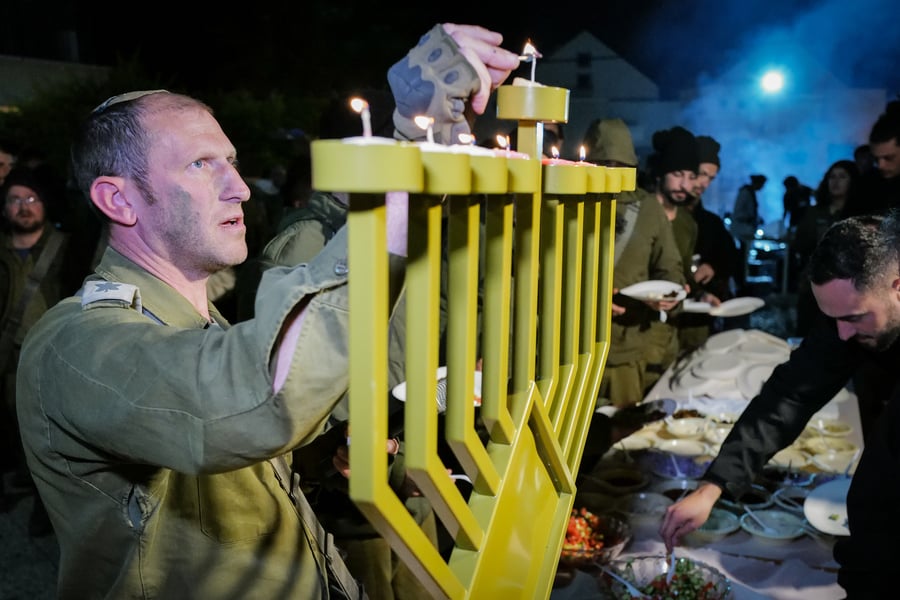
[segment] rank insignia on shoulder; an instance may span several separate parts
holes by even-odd
[[[134,308],[140,311],[142,307],[138,286],[123,283],[98,280],[85,282],[82,294],[82,307],[85,308],[94,303],[115,304]]]

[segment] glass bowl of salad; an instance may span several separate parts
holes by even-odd
[[[612,561],[606,567],[631,583],[654,600],[660,600],[673,597],[700,600],[724,600],[733,598],[731,583],[723,573],[709,565],[686,557],[676,558],[675,574],[670,584],[666,584],[666,575],[668,571],[667,557],[663,555],[642,556]],[[602,571],[598,577],[602,588],[608,590],[608,597],[619,599],[631,599],[630,595],[623,585]]]
[[[560,565],[564,567],[576,568],[584,568],[594,564],[605,564],[617,557],[632,538],[632,531],[628,523],[615,515],[604,513],[596,514],[583,507],[575,507],[572,511],[560,556]]]

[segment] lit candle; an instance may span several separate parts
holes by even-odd
[[[531,157],[527,154],[514,151],[510,148],[511,144],[509,135],[497,134],[495,139],[498,147],[496,151],[497,154],[510,158],[517,158],[530,159]]]
[[[571,165],[578,164],[573,161],[562,159],[559,158],[559,149],[555,146],[551,146],[551,158],[542,158],[542,164],[547,165]]]
[[[586,158],[586,150],[584,145],[581,145],[579,151],[579,158],[580,162],[585,162]]]
[[[469,145],[475,145],[475,136],[472,134],[463,132],[463,133],[458,134],[458,140],[460,144]]]
[[[368,102],[360,98],[357,97],[350,100],[350,107],[356,112],[361,115],[363,130],[363,137],[372,137],[371,119]]]
[[[529,39],[525,45],[522,53],[519,57],[519,60],[523,62],[531,62],[531,81],[534,82],[535,80],[536,60],[542,56],[531,43]]]
[[[435,144],[434,139],[433,128],[434,118],[432,117],[419,115],[415,117],[414,120],[417,126],[426,131],[426,141],[430,144]]]

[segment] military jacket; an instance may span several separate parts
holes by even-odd
[[[617,203],[640,202],[640,209],[633,231],[615,265],[613,275],[613,288],[620,289],[632,284],[655,279],[684,283],[683,268],[672,230],[662,207],[652,193],[641,190],[620,194]],[[614,302],[626,308],[625,314],[612,317],[610,354],[607,363],[614,365],[639,359],[647,342],[646,334],[651,322],[658,320],[658,312],[652,310],[643,302],[621,295],[615,295]]]
[[[211,305],[211,324],[179,293],[111,248],[107,249],[94,274],[86,278],[81,297],[67,298],[48,311],[32,329],[24,342],[18,378],[18,415],[28,463],[52,521],[61,549],[58,598],[155,598],[266,599],[327,598],[322,557],[267,460],[284,454],[318,435],[336,402],[348,385],[346,230],[342,230],[316,259],[293,268],[273,268],[263,276],[256,302],[256,318],[231,327]],[[299,342],[283,387],[275,394],[270,363],[287,317],[301,301],[308,301]]]

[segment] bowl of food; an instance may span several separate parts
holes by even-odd
[[[704,432],[704,439],[711,444],[718,446],[720,446],[724,441],[733,428],[733,423],[722,423],[714,421],[709,421]]]
[[[822,436],[809,437],[804,443],[804,445],[808,452],[814,456],[826,454],[845,454],[851,457],[858,448],[855,444],[848,440],[840,437],[832,437],[826,438]]]
[[[648,491],[659,493],[667,497],[676,502],[698,487],[698,481],[694,479],[682,478],[675,478],[660,481],[652,485]]]
[[[666,556],[643,556],[613,561],[606,567],[613,573],[630,582],[650,598],[668,598],[672,597],[711,600],[725,600],[733,597],[730,581],[722,572],[711,566],[696,560],[683,557],[676,558],[675,573],[670,584],[665,583],[669,566]],[[631,596],[623,584],[605,572],[600,572],[599,577],[600,585],[609,596],[615,598],[630,598]]]
[[[679,418],[669,417],[665,419],[665,427],[667,432],[676,438],[687,439],[698,439],[703,436],[707,423],[707,419],[702,417],[687,417]]]
[[[847,435],[853,431],[852,426],[839,420],[825,419],[818,418],[809,422],[807,427],[812,429],[816,435],[821,434],[827,436],[838,437]]]
[[[605,513],[596,514],[583,507],[577,507],[572,509],[560,557],[560,565],[574,568],[580,568],[593,564],[605,564],[617,557],[632,538],[632,530],[626,521],[614,515]]]
[[[611,495],[619,496],[638,491],[646,487],[649,481],[649,476],[636,468],[623,466],[604,469],[581,476],[586,483],[591,483],[590,487]]]
[[[773,465],[778,467],[795,468],[801,468],[807,466],[810,458],[809,454],[795,447],[790,446],[781,450],[774,455],[772,457],[767,464]]]
[[[662,520],[668,506],[674,503],[673,500],[664,495],[654,492],[636,492],[624,496],[615,504],[616,510],[624,514],[632,525],[639,525],[651,523],[657,523]]]
[[[701,545],[719,540],[740,529],[740,521],[737,515],[727,510],[719,508],[713,508],[706,522],[698,528],[690,533],[686,536],[687,540]]]
[[[782,510],[772,509],[768,510],[753,511],[753,514],[744,514],[740,519],[740,527],[762,542],[777,544],[789,542],[805,534],[805,530],[802,517]]]

